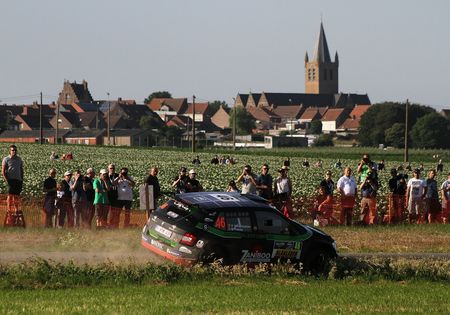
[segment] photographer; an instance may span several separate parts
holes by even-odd
[[[359,181],[360,183],[364,182],[364,181],[367,176],[369,172],[371,172],[375,175],[375,179],[377,177],[376,170],[377,172],[377,167],[375,163],[371,161],[369,154],[364,154],[362,159],[358,165],[357,170],[358,175],[359,173]]]
[[[124,167],[120,171],[119,176],[115,179],[113,184],[117,187],[118,197],[117,203],[119,207],[113,208],[111,215],[110,222],[110,226],[114,228],[119,228],[120,217],[122,210],[125,209],[124,227],[130,227],[131,209],[133,197],[133,193],[132,189],[135,185],[135,181],[132,177],[128,175],[128,168]]]
[[[384,215],[383,222],[386,223],[398,223],[402,221],[403,214],[405,207],[405,195],[407,186],[406,181],[408,175],[398,174],[396,169],[392,167],[391,172],[391,178],[388,184],[390,192],[389,197],[388,214]]]
[[[243,171],[236,181],[236,182],[240,182],[242,185],[242,191],[241,189],[242,194],[251,194],[256,195],[256,181],[255,176],[252,172],[252,169],[250,165],[246,165],[243,170]]]
[[[187,171],[186,167],[181,167],[179,173],[180,174],[176,177],[175,178],[172,184],[172,187],[176,188],[176,193],[178,194],[187,192],[186,191],[186,187],[188,178],[187,174],[186,176]]]
[[[361,204],[360,217],[360,223],[365,224],[373,225],[376,221],[377,214],[376,203],[376,197],[378,189],[378,182],[376,178],[375,173],[370,171],[367,175],[362,183],[361,182],[360,188],[362,196]],[[366,206],[368,209],[368,214],[366,211]]]

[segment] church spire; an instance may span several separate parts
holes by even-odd
[[[319,35],[316,43],[314,52],[313,57],[313,61],[315,61],[321,63],[327,62],[331,62],[331,60],[328,47],[326,38],[323,26],[323,24],[321,21]]]

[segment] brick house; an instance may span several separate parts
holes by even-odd
[[[81,102],[86,103],[92,103],[93,99],[89,90],[87,81],[83,80],[81,84],[76,83],[76,81],[72,82],[72,83],[68,81],[64,81],[63,88],[59,95],[57,102],[60,104],[69,105],[73,103],[77,103]]]
[[[64,136],[64,142],[68,144],[74,144],[95,145],[99,145],[103,144],[103,135],[107,133],[104,129],[96,130],[86,130],[80,129],[82,130],[75,130],[71,131]]]
[[[226,110],[221,106],[220,106],[218,110],[216,112],[211,118],[211,122],[220,128],[223,129],[229,128],[229,121],[230,115],[228,111]]]
[[[0,135],[0,142],[26,143],[39,143],[40,134],[40,130],[21,130],[23,131],[15,130],[4,130]],[[43,139],[45,143],[51,143],[51,144],[55,143],[55,130],[43,130]],[[64,138],[69,131],[70,130],[60,130],[58,136],[59,137]]]

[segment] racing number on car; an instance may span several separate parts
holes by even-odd
[[[211,196],[221,201],[226,202],[237,202],[238,200],[238,199],[232,196],[223,194],[211,194]]]
[[[219,216],[216,221],[215,223],[215,227],[222,230],[225,230],[226,227],[225,218],[224,216]]]

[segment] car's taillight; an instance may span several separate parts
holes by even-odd
[[[195,235],[186,232],[182,238],[180,242],[182,244],[188,245],[189,246],[193,246],[197,240],[197,237]]]

